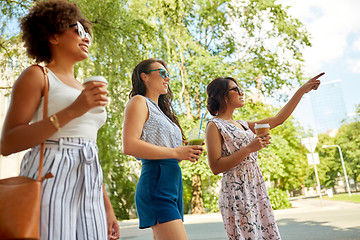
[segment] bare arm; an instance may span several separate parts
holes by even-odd
[[[274,128],[282,124],[293,112],[304,94],[309,92],[312,90],[316,90],[320,84],[320,80],[317,79],[321,77],[321,76],[325,74],[326,73],[321,73],[311,79],[303,85],[297,90],[293,96],[289,101],[279,112],[276,116],[261,120],[255,123],[266,123],[270,124],[270,129]],[[249,125],[252,131],[255,132],[254,130],[255,122],[248,122]]]
[[[270,138],[269,133],[263,134],[258,136],[249,144],[246,147],[242,148],[231,155],[222,158],[221,152],[222,138],[220,133],[216,126],[213,122],[210,122],[207,127],[206,132],[206,139],[207,153],[209,165],[212,171],[216,175],[226,171],[230,169],[238,164],[246,158],[251,152],[255,152],[266,146],[271,143],[269,141]],[[265,139],[261,139],[262,136]]]
[[[43,94],[44,82],[44,75],[42,69],[36,66],[31,66],[24,71],[17,80],[14,85],[12,92],[11,104],[7,113],[2,132],[1,145],[1,154],[7,155],[33,147],[43,142],[56,132],[57,130],[53,125],[48,118],[32,124],[30,122],[36,110],[40,103],[41,98]],[[61,128],[73,119],[82,115],[95,106],[106,105],[108,100],[101,95],[104,93],[98,86],[92,85],[84,90],[73,104],[56,114]]]
[[[103,194],[105,209],[106,213],[107,223],[108,239],[119,239],[120,237],[120,232],[119,225],[116,218],[111,202],[109,198],[105,189],[104,184],[103,187]]]
[[[138,158],[149,159],[163,159],[170,158],[182,160],[193,160],[197,159],[202,152],[202,146],[181,146],[177,148],[170,148],[161,146],[157,146],[153,144],[144,141],[140,139],[142,131],[144,124],[148,118],[149,111],[147,106],[144,97],[140,96],[134,96],[128,103],[125,109],[124,117],[123,134],[123,150],[125,154],[134,156]]]

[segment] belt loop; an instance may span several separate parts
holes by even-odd
[[[59,151],[62,151],[63,147],[63,138],[60,138],[59,141],[58,148],[59,146]]]

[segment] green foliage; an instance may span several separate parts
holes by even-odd
[[[338,134],[336,135],[335,142],[337,144],[341,147],[346,169],[348,176],[352,178],[357,182],[360,175],[360,147],[359,149],[360,143],[360,121],[354,121],[354,122],[342,125],[339,130]],[[338,151],[335,155],[337,159],[341,159]]]
[[[185,134],[194,126],[199,126],[201,113],[206,109],[206,86],[213,78],[221,76],[234,76],[245,89],[255,88],[264,94],[270,95],[285,86],[291,86],[303,80],[302,71],[302,47],[310,45],[307,32],[301,23],[287,14],[285,8],[271,0],[242,0],[238,1],[220,0],[209,1],[205,0],[106,0],[102,1],[84,0],[71,0],[79,5],[83,13],[93,24],[94,42],[90,49],[90,58],[76,65],[75,71],[78,79],[93,75],[103,75],[109,82],[111,104],[107,107],[108,115],[107,124],[99,131],[98,142],[105,183],[118,218],[124,220],[134,215],[134,193],[140,166],[133,158],[123,155],[121,137],[124,109],[131,86],[131,73],[136,64],[142,60],[150,57],[162,59],[167,62],[172,77],[171,88],[174,93],[174,106],[184,130]],[[284,126],[272,131],[273,143],[269,148],[261,151],[259,160],[265,176],[270,175],[273,182],[283,189],[297,187],[304,178],[304,150],[300,146],[298,136],[303,134],[294,121],[289,119]],[[204,153],[196,165],[184,160],[181,164],[184,178],[184,205],[191,197],[191,174],[201,173],[204,206],[210,211],[216,211],[219,176],[213,176],[210,170]],[[236,119],[256,120],[273,115],[278,111],[264,104],[250,103],[240,111],[242,116],[237,115]],[[27,0],[16,1],[23,5],[12,5],[11,0],[1,2],[2,13],[12,17],[15,13],[23,16],[23,9],[28,8],[33,1]]]
[[[272,208],[273,208],[273,210],[289,208],[291,207],[291,203],[289,201],[288,196],[286,192],[281,190],[277,188],[269,188],[268,191]]]
[[[338,176],[338,172],[343,172],[341,166],[340,158],[335,158],[335,155],[338,150],[334,147],[335,148],[322,148],[321,145],[331,145],[335,144],[333,138],[326,134],[319,134],[318,137],[319,141],[317,145],[316,152],[318,152],[319,156],[320,163],[317,167],[319,179],[321,185],[327,188],[331,188],[335,186],[335,180]],[[312,179],[315,179],[315,175],[314,168],[313,167],[310,175]],[[313,186],[315,182],[306,186],[308,187]]]
[[[218,204],[220,187],[221,183],[220,182],[221,176],[211,174],[210,176],[206,177],[202,176],[202,187],[203,191],[202,192],[204,201],[204,205],[206,212],[219,212],[219,209]]]
[[[339,175],[344,176],[339,150],[336,146],[327,148],[322,148],[322,145],[339,145],[342,151],[345,166],[348,177],[353,179],[355,182],[359,182],[360,170],[360,152],[359,148],[360,144],[360,122],[355,120],[355,121],[348,123],[344,123],[340,128],[336,136],[332,137],[326,134],[319,134],[318,136],[319,142],[315,151],[319,153],[320,163],[317,167],[319,179],[321,185],[327,188],[331,188],[335,186],[336,180]],[[315,181],[315,174],[313,168],[312,168],[308,175],[306,186],[313,186]]]

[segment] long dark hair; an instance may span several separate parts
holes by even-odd
[[[132,89],[129,95],[129,99],[136,95],[140,95],[145,96],[146,92],[146,87],[141,77],[141,73],[148,73],[149,70],[151,70],[151,65],[154,63],[159,63],[164,66],[165,69],[167,69],[166,64],[162,60],[152,59],[148,59],[140,62],[134,69],[132,75]],[[173,99],[173,94],[169,85],[167,93],[159,96],[158,105],[165,115],[179,127],[181,131],[183,140],[185,139],[183,131],[180,125],[177,117],[175,116],[173,108],[171,104]]]
[[[219,110],[223,107],[225,111],[226,110],[226,106],[225,97],[228,97],[228,94],[229,82],[232,81],[237,85],[238,85],[237,81],[234,78],[230,77],[221,77],[214,79],[207,87],[207,93],[208,97],[207,102],[207,108],[211,115],[216,116],[219,114]]]

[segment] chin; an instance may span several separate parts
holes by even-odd
[[[77,62],[82,61],[88,59],[88,55],[87,54],[83,54],[83,55],[78,57],[75,59]]]
[[[245,104],[245,102],[243,100],[242,102],[238,104],[239,109],[240,108],[244,106]]]

